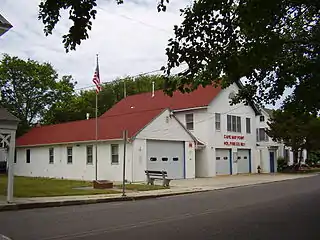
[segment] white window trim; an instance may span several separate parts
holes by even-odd
[[[49,149],[49,164],[54,164],[54,148],[52,147],[50,148]],[[51,149],[52,151],[52,155],[51,154]],[[51,157],[52,157],[52,161],[51,162]]]
[[[111,165],[119,165],[119,144],[111,144],[110,146],[111,150],[110,148],[111,156]],[[113,146],[116,146],[117,148],[117,152],[116,154],[112,152]],[[113,156],[117,156],[117,162],[113,162]]]
[[[192,130],[190,131],[194,130],[194,114],[192,113],[187,113],[186,115],[185,113],[185,118],[186,126],[187,130]],[[192,121],[188,121],[187,119],[188,117],[186,116],[192,116]],[[188,128],[188,124],[191,124],[192,122],[192,129],[190,128]]]
[[[215,130],[217,131],[221,131],[221,114],[219,113],[215,113]],[[217,123],[219,126],[219,128],[217,128]],[[219,120],[219,121],[216,120],[220,119]]]
[[[241,116],[231,115],[227,115],[227,132],[242,133],[242,121]],[[230,128],[232,129],[228,129],[228,116],[230,116]],[[235,118],[235,131],[233,130],[233,126],[234,124],[232,119]],[[240,121],[240,125],[238,125],[238,121]],[[240,129],[238,129],[238,126],[240,126]]]
[[[86,148],[86,164],[89,165],[93,165],[93,145],[87,145]],[[91,155],[89,154],[88,153],[88,147],[91,147]],[[91,156],[91,162],[88,161],[88,157]]]
[[[26,163],[29,164],[31,163],[31,150],[30,149],[26,149]],[[28,150],[29,152],[29,162],[28,159]]]
[[[71,147],[67,147],[67,164],[73,164],[73,147],[69,146]],[[68,150],[71,149],[71,155],[69,155],[69,154]],[[68,161],[70,156],[72,156],[71,157],[71,162]]]
[[[257,128],[257,142],[268,142],[269,141],[269,137],[266,132],[266,128]],[[264,129],[264,138],[265,139],[261,140],[260,135],[260,129]]]
[[[246,117],[246,123],[245,121],[246,127],[246,132],[247,134],[251,134],[252,133],[251,128],[251,118]],[[247,120],[249,120],[249,128],[248,130]]]

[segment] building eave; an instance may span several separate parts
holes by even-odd
[[[40,147],[56,145],[63,145],[80,144],[89,143],[94,144],[95,142],[100,143],[106,142],[119,141],[123,141],[123,139],[122,138],[118,138],[116,139],[101,139],[97,141],[95,140],[89,140],[79,141],[67,142],[51,143],[39,144],[21,145],[17,145],[16,148],[21,148],[36,147]]]
[[[209,107],[207,106],[202,106],[200,107],[187,108],[181,109],[172,110],[172,112],[175,112],[173,113],[178,112],[190,111],[195,110],[206,109]]]

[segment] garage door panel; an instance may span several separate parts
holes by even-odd
[[[250,173],[250,163],[249,150],[245,150],[241,149],[242,150],[238,150],[238,168],[238,173]]]
[[[231,174],[230,169],[230,156],[229,149],[216,149],[216,174],[219,175],[226,175]]]
[[[148,157],[147,166],[147,170],[163,170],[168,172],[168,178],[175,179],[179,179],[184,178],[184,142],[167,141],[163,141],[147,140],[147,159]]]

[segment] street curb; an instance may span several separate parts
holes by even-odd
[[[196,191],[185,192],[171,193],[159,194],[155,195],[135,196],[130,197],[130,196],[123,197],[109,198],[94,199],[76,200],[67,200],[51,202],[47,202],[25,203],[20,203],[14,204],[16,203],[5,205],[0,206],[0,212],[7,211],[12,211],[41,208],[58,207],[77,205],[82,205],[102,203],[131,201],[142,200],[172,196],[191,194],[195,193],[211,191],[212,190],[198,190]]]
[[[299,178],[287,179],[282,179],[273,181],[269,181],[257,183],[250,183],[231,186],[218,187],[210,189],[197,189],[189,191],[179,192],[175,192],[159,194],[148,195],[140,196],[129,196],[123,197],[105,198],[93,199],[71,200],[66,200],[50,202],[45,202],[23,203],[16,203],[4,205],[0,205],[0,212],[7,211],[12,211],[41,208],[58,207],[77,205],[82,205],[102,203],[118,202],[131,201],[144,200],[158,198],[183,195],[200,193],[212,191],[216,191],[228,189],[244,187],[251,186],[255,186],[265,184],[281,182],[291,180],[295,180],[303,178],[312,177],[320,174],[315,174],[313,175],[307,175]]]

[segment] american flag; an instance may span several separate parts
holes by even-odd
[[[92,82],[93,80],[93,82],[96,86],[96,92],[99,93],[102,89],[101,83],[100,80],[99,70],[98,59],[97,60],[97,64],[93,79]]]

